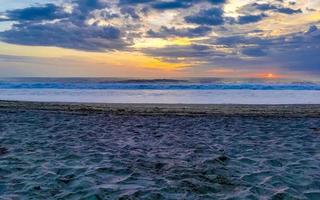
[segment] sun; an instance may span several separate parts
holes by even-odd
[[[268,73],[266,76],[266,78],[270,78],[271,79],[275,77],[276,76],[272,73]]]
[[[267,72],[265,73],[259,74],[256,76],[264,79],[277,79],[288,78],[288,76],[281,74],[269,72]]]

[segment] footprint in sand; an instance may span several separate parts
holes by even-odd
[[[4,155],[8,153],[8,149],[3,147],[0,147],[0,156]]]
[[[314,131],[314,133],[320,134],[320,128],[309,128]]]

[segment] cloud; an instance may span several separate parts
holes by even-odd
[[[311,25],[306,33],[307,35],[310,34],[317,33],[318,31],[318,29],[316,25]]]
[[[216,37],[218,38],[200,41],[200,43],[204,43],[207,45],[198,45],[194,44],[190,46],[170,46],[160,49],[151,48],[147,49],[144,49],[144,53],[167,60],[178,62],[182,61],[192,64],[197,68],[220,67],[222,66],[226,69],[230,68],[235,69],[266,70],[272,67],[280,69],[278,70],[305,73],[320,74],[320,58],[318,55],[320,51],[320,31],[317,26],[311,25],[308,31],[274,37],[262,37],[243,35],[234,36]]]
[[[140,4],[154,2],[154,0],[119,0],[119,4],[121,5]]]
[[[251,47],[249,48],[245,48],[242,50],[242,54],[247,55],[245,56],[257,57],[266,56],[267,54],[263,49],[255,47]]]
[[[102,51],[106,49],[121,49],[125,47],[125,42],[121,40],[121,35],[120,30],[114,27],[110,26],[105,27],[89,26],[78,26],[69,22],[62,21],[62,22],[43,24],[16,24],[11,30],[5,31],[0,33],[0,36],[4,42],[24,45],[43,46],[52,46],[68,48],[73,49],[78,49],[92,51]]]
[[[167,9],[182,8],[186,8],[193,5],[198,4],[196,3],[208,2],[214,5],[216,5],[223,4],[227,2],[227,0],[119,0],[119,5],[127,5],[147,4],[151,4],[154,8],[161,9]]]
[[[251,15],[239,16],[238,19],[237,23],[242,24],[246,24],[259,22],[260,21],[267,17],[268,16],[264,14],[261,14],[257,15]]]
[[[207,1],[213,4],[223,4],[227,2],[227,0],[209,0]]]
[[[302,13],[302,10],[300,9],[294,9],[286,7],[284,7],[280,5],[267,4],[265,3],[261,4],[257,3],[253,3],[246,6],[246,7],[250,7],[261,11],[270,11],[277,12],[285,14],[293,14]]]
[[[133,7],[124,7],[120,9],[121,13],[127,16],[129,16],[134,19],[140,19],[140,16],[139,15]]]
[[[187,16],[185,17],[185,21],[189,23],[197,24],[202,25],[220,25],[224,24],[224,20],[223,16],[224,12],[222,8],[216,7],[209,9],[204,9],[193,15]]]
[[[108,4],[97,0],[74,0],[72,5],[74,8],[73,12],[69,14],[63,11],[63,7],[52,4],[48,4],[25,8],[7,11],[5,14],[9,20],[13,20],[19,23],[14,24],[10,30],[0,32],[0,37],[2,41],[15,44],[38,46],[52,46],[90,51],[100,51],[120,49],[125,49],[129,42],[122,39],[123,34],[119,28],[112,25],[108,25],[100,26],[96,24],[87,24],[86,21],[89,17],[94,17],[92,11],[93,11],[108,7]],[[101,19],[110,19],[120,17],[116,14],[110,13],[105,10],[100,10]],[[130,12],[130,10],[125,10],[126,12]],[[132,11],[130,14],[133,15]]]
[[[156,9],[162,10],[173,9],[187,8],[191,7],[196,4],[199,3],[204,2],[206,1],[197,0],[187,0],[183,1],[179,0],[172,0],[170,1],[159,1],[152,4],[152,7]],[[217,5],[226,3],[226,0],[207,0],[207,2],[208,2],[214,5]]]
[[[87,13],[92,10],[106,8],[104,7],[108,7],[108,3],[104,2],[106,1],[94,0],[73,0],[73,3],[76,4],[78,9],[83,12]]]
[[[163,10],[173,9],[188,8],[192,6],[193,5],[189,2],[185,2],[177,0],[173,1],[170,1],[156,2],[152,4],[152,6],[154,9]]]
[[[164,38],[176,36],[181,37],[198,37],[205,36],[211,32],[212,30],[212,28],[207,26],[199,26],[195,28],[184,28],[176,29],[175,27],[169,28],[165,26],[162,26],[159,31],[156,32],[152,30],[150,30],[146,33],[151,37],[153,37]]]
[[[176,46],[172,45],[174,46],[168,46],[160,49],[156,48],[151,48],[145,49],[142,51],[146,54],[163,59],[164,60],[173,62],[177,62],[181,61],[179,60],[180,58],[196,60],[201,59],[203,59],[207,57],[220,56],[224,56],[224,55],[211,49],[207,46],[203,45],[180,46]]]
[[[276,66],[283,70],[287,70],[303,72],[310,72],[320,74],[320,57],[317,55],[320,50],[320,30],[313,24],[306,32],[302,32],[286,35],[275,37],[269,37],[263,38],[244,36],[228,37],[220,38],[215,42],[226,47],[235,48],[239,48],[240,52],[245,55],[252,57],[256,57],[260,64],[260,65],[267,64]]]
[[[30,7],[21,9],[11,10],[8,11],[4,13],[5,18],[1,19],[0,20],[1,21],[22,21],[43,20],[49,20],[60,19],[66,17],[67,17],[68,14],[64,12],[61,8],[53,4],[44,4],[46,5],[35,7]]]
[[[215,39],[217,40],[214,40],[214,43],[218,45],[222,45],[230,47],[235,47],[239,45],[240,44],[248,44],[265,43],[265,40],[261,38],[257,37],[249,37],[241,35],[237,35],[235,36],[222,36]]]

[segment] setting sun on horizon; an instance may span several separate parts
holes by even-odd
[[[275,75],[271,73],[269,73],[265,76],[268,78],[275,78]]]

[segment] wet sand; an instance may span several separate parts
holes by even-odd
[[[279,106],[255,105],[148,105],[110,104],[73,104],[51,103],[9,102],[1,101],[0,106],[0,199],[320,199],[320,105],[283,105]]]
[[[219,104],[140,104],[134,104],[90,103],[67,103],[31,102],[8,101],[0,101],[0,110],[31,110],[44,111],[76,113],[95,113],[123,115],[153,115],[158,116],[158,115],[193,116],[236,116],[254,116],[297,117],[320,117],[320,104],[314,104],[316,105],[308,104],[286,105],[253,105]]]

